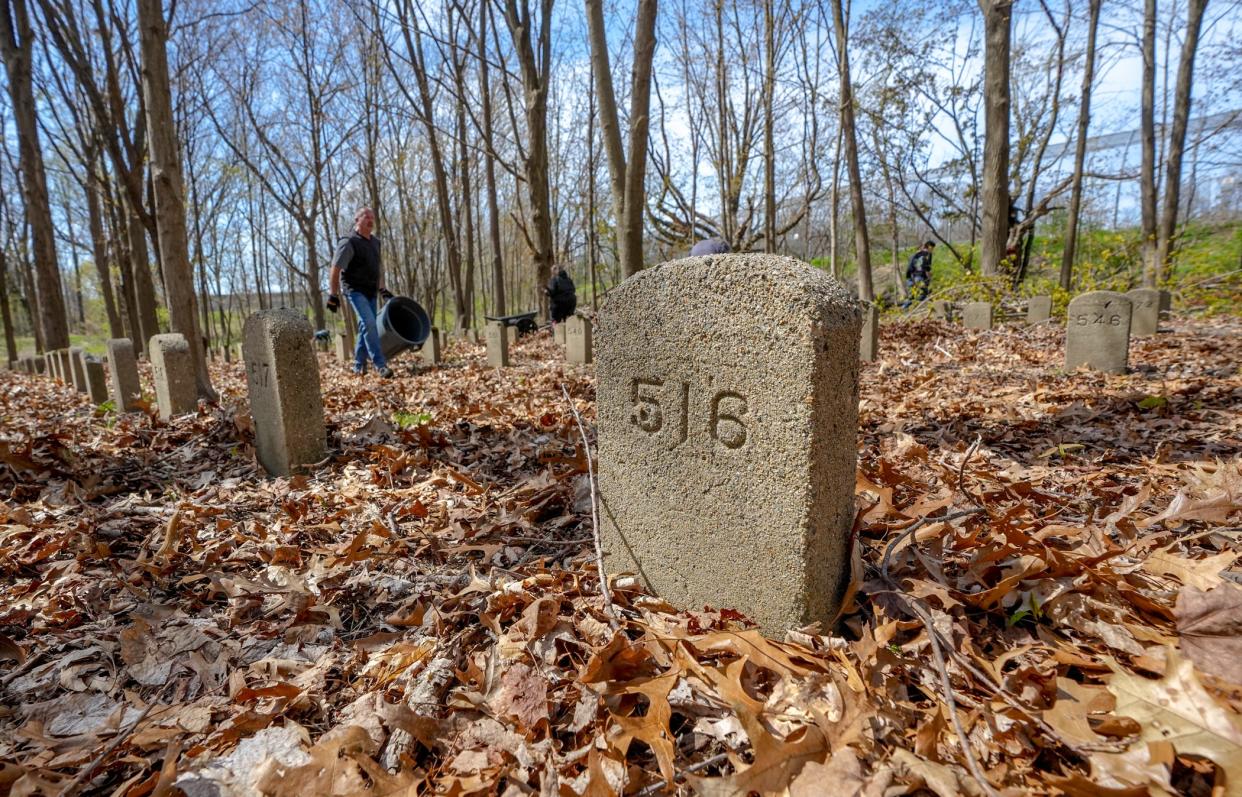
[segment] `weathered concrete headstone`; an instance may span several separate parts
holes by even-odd
[[[313,328],[303,315],[292,309],[275,309],[255,313],[246,320],[243,330],[243,349],[251,414],[254,422],[258,460],[270,475],[284,476],[301,467],[322,460],[325,448],[325,428],[318,365],[312,341]]]
[[[933,319],[945,321],[950,320],[950,311],[949,302],[942,300],[935,300],[930,303],[930,312]]]
[[[69,349],[61,349],[54,352],[57,363],[57,377],[62,384],[68,385],[72,385],[72,370],[70,364],[70,354]]]
[[[28,356],[22,356],[16,362],[16,367],[12,370],[18,370],[25,373],[32,374],[34,373],[32,358]]]
[[[1111,291],[1096,291],[1078,295],[1068,304],[1065,367],[1069,371],[1085,364],[1091,369],[1124,374],[1128,365],[1128,350],[1132,312],[1131,300],[1123,294]]]
[[[442,359],[441,344],[441,331],[433,327],[427,339],[418,353],[420,361],[425,365],[430,366],[439,365]]]
[[[553,334],[555,343],[564,346],[566,343],[566,326],[565,322],[555,323]]]
[[[1160,317],[1164,319],[1168,318],[1171,312],[1172,300],[1172,296],[1171,291],[1164,289],[1160,289]]]
[[[93,358],[87,358],[84,363],[89,396],[93,404],[101,404],[108,400],[107,379],[103,362]]]
[[[1152,288],[1136,288],[1125,293],[1132,303],[1132,311],[1130,332],[1131,336],[1148,336],[1157,334],[1159,325],[1160,299],[1160,291]]]
[[[741,609],[770,633],[834,616],[849,568],[847,545],[854,503],[861,314],[845,287],[820,270],[788,257],[741,254],[679,259],[636,274],[611,291],[598,317],[597,385],[600,521],[609,570],[636,572],[652,590],[676,604],[694,608],[707,604]]]
[[[990,330],[993,326],[993,305],[988,302],[970,302],[965,305],[963,312],[963,324],[967,329]]]
[[[31,359],[32,374],[44,374],[46,371],[46,360],[45,356],[40,354],[41,355],[34,355]]]
[[[486,327],[486,345],[488,366],[494,368],[505,367],[509,366],[509,337],[503,324],[499,322],[489,322]]]
[[[348,364],[352,362],[353,354],[353,348],[346,334],[341,332],[335,332],[334,337],[335,356],[340,362]]]
[[[74,388],[79,392],[86,393],[88,389],[85,366],[85,353],[83,349],[79,347],[73,347],[69,349],[70,355],[71,377]]]
[[[593,360],[592,323],[586,318],[575,314],[565,321],[566,361],[571,363],[590,364]]]
[[[118,412],[126,412],[139,409],[138,402],[141,397],[141,391],[137,361],[132,341],[127,338],[111,339],[107,342],[110,391],[111,399]]]
[[[176,333],[155,335],[151,338],[148,347],[151,364],[157,404],[161,419],[166,421],[177,415],[197,411],[197,399],[194,366],[189,345],[183,335]]]
[[[1031,296],[1027,302],[1027,310],[1026,317],[1028,324],[1038,324],[1046,322],[1051,319],[1052,306],[1052,298],[1049,296]]]
[[[863,320],[860,338],[860,360],[870,362],[875,360],[878,352],[878,338],[879,324],[878,309],[871,305],[865,305],[862,311]]]

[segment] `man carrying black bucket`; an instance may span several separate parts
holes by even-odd
[[[354,216],[354,233],[339,240],[330,271],[330,294],[326,305],[328,310],[335,313],[340,307],[340,292],[343,283],[345,296],[358,318],[358,332],[354,355],[353,372],[359,374],[365,373],[368,356],[381,377],[387,378],[392,376],[381,347],[377,319],[377,294],[387,300],[393,295],[385,289],[378,240],[372,235],[375,219],[372,209],[363,206]]]

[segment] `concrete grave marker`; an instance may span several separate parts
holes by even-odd
[[[160,418],[166,421],[179,414],[196,412],[197,406],[197,392],[194,366],[189,345],[184,336],[178,333],[154,335],[149,341],[148,350],[151,361],[156,398]]]
[[[950,309],[948,301],[938,300],[930,302],[930,309],[931,317],[937,320],[947,321],[950,320]]]
[[[108,400],[107,380],[103,362],[92,357],[84,361],[88,391],[92,403],[101,404]]]
[[[555,323],[553,334],[555,343],[564,346],[566,343],[566,322]]]
[[[439,365],[442,361],[441,340],[441,333],[439,329],[433,327],[427,339],[418,353],[419,358],[424,365],[429,366]]]
[[[877,308],[871,305],[865,305],[862,311],[863,319],[860,341],[860,360],[870,362],[875,360],[878,352],[878,333],[879,321]]]
[[[583,316],[573,315],[565,321],[566,361],[571,363],[588,364],[593,362],[592,322]]]
[[[1172,295],[1170,291],[1165,289],[1160,289],[1160,317],[1165,320],[1171,315]]]
[[[73,387],[79,392],[86,393],[88,389],[85,366],[85,354],[83,349],[79,347],[73,347],[69,349],[70,356],[71,376]]]
[[[488,366],[494,368],[505,367],[509,366],[509,338],[503,324],[499,322],[489,322],[486,327],[486,345]]]
[[[963,312],[963,324],[967,329],[990,330],[993,326],[993,308],[992,303],[977,301],[966,303]]]
[[[334,335],[334,342],[335,356],[340,362],[348,364],[352,362],[353,356],[353,348],[348,336],[344,333],[337,331]]]
[[[1028,324],[1039,324],[1051,320],[1052,302],[1051,296],[1033,296],[1028,299],[1026,318]]]
[[[1148,336],[1157,334],[1159,324],[1160,302],[1160,290],[1149,288],[1139,288],[1128,291],[1125,295],[1131,300],[1132,310],[1130,332],[1131,336]]]
[[[612,290],[598,316],[597,386],[600,517],[608,570],[636,572],[652,590],[675,604],[696,609],[706,604],[742,610],[772,634],[813,621],[830,622],[838,608],[840,590],[849,572],[848,540],[854,509],[859,363],[860,312],[846,288],[823,272],[793,259],[768,255],[740,254],[680,259],[640,272]]]
[[[1128,350],[1132,309],[1131,301],[1123,294],[1110,291],[1095,291],[1076,296],[1070,303],[1068,308],[1065,365],[1066,370],[1072,370],[1083,364],[1092,369],[1124,374],[1128,365]]]
[[[57,362],[57,377],[62,384],[68,385],[72,385],[72,369],[70,365],[70,352],[68,348],[53,351]]]
[[[132,341],[127,338],[111,339],[107,342],[110,392],[111,398],[118,412],[127,412],[139,409],[138,401],[141,397],[141,390],[137,365],[137,360]]]
[[[304,316],[292,309],[275,309],[255,313],[246,319],[243,330],[243,349],[251,414],[254,422],[258,460],[270,475],[285,476],[300,467],[323,460],[325,448],[325,428],[318,365],[312,339],[313,329]]]

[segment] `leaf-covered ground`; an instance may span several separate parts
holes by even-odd
[[[234,795],[401,794],[750,794],[1242,794],[1242,571],[1236,564],[1242,507],[1242,324],[1179,322],[1172,332],[1134,343],[1130,376],[1061,373],[1062,331],[1019,327],[980,334],[932,321],[884,327],[882,360],[863,368],[854,581],[841,625],[765,640],[734,607],[675,609],[614,575],[609,610],[596,577],[585,454],[563,385],[592,434],[594,386],[591,369],[565,365],[547,337],[519,344],[514,369],[488,371],[480,347],[455,342],[445,365],[387,382],[350,376],[323,355],[330,457],[302,478],[265,479],[256,466],[240,366],[218,363],[214,375],[223,400],[172,423],[100,411],[48,378],[0,374],[0,794]]]

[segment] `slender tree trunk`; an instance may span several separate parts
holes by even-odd
[[[17,135],[25,210],[32,236],[35,267],[35,288],[40,310],[36,319],[42,333],[44,347],[52,350],[69,347],[69,333],[52,223],[43,158],[40,146],[32,79],[34,40],[26,0],[5,0],[0,7],[0,54],[4,58]]]
[[[773,0],[763,0],[765,65],[764,71],[763,108],[764,121],[763,126],[764,188],[764,251],[773,254],[776,250],[776,206],[774,125],[773,112],[776,76],[775,41],[775,23],[773,9]]]
[[[506,302],[500,222],[495,171],[495,162],[491,94],[487,48],[489,22],[491,2],[481,2],[479,16],[479,68],[480,98],[484,139],[487,144],[485,154],[485,179],[489,219],[488,230],[491,252],[491,261],[493,312],[497,317],[506,315]]]
[[[1089,0],[1088,35],[1078,121],[1075,157],[1070,200],[1060,274],[1060,287],[1067,292],[1071,287],[1081,209],[1083,176],[1086,148],[1090,119],[1090,103],[1094,74],[1097,33],[1102,0]]]
[[[643,238],[645,206],[645,185],[652,65],[656,42],[655,26],[658,13],[658,0],[638,0],[634,39],[634,56],[631,74],[628,157],[623,144],[613,83],[601,0],[586,0],[587,20],[596,90],[599,96],[600,128],[611,180],[613,205],[618,227],[618,251],[621,269],[626,278],[643,268]]]
[[[838,255],[838,237],[840,202],[840,157],[843,145],[843,128],[838,125],[833,165],[832,183],[830,193],[829,252],[830,271],[835,278],[840,279],[842,275],[842,267]]]
[[[157,227],[159,232],[162,270],[171,329],[187,338],[196,373],[198,393],[201,397],[214,401],[217,397],[210,380],[199,326],[193,272],[189,259],[183,185],[173,117],[166,49],[167,32],[161,0],[137,0],[142,56],[142,83],[148,129],[152,179],[154,186]]]
[[[1157,194],[1155,172],[1156,140],[1154,118],[1154,102],[1156,75],[1156,30],[1157,0],[1145,0],[1144,21],[1141,49],[1143,62],[1141,92],[1140,124],[1141,132],[1141,165],[1140,178],[1142,245],[1142,255],[1144,266],[1144,284],[1151,288],[1157,285]]]
[[[978,0],[984,17],[985,38],[984,94],[985,102],[985,139],[982,181],[981,273],[986,276],[997,274],[1005,257],[1008,237],[1010,200],[1008,180],[1009,160],[1010,72],[1010,53],[1012,0]]]
[[[1166,171],[1163,206],[1159,224],[1155,265],[1155,284],[1161,284],[1166,269],[1170,268],[1180,207],[1181,174],[1192,96],[1194,66],[1202,24],[1208,0],[1188,0],[1187,22],[1179,64],[1174,101],[1172,127],[1166,150]]]
[[[593,309],[598,309],[598,295],[596,249],[596,156],[595,141],[596,119],[596,96],[593,89],[594,79],[594,67],[592,63],[588,91],[587,149],[587,187],[585,223],[587,264],[591,283],[591,300]]]
[[[92,242],[94,259],[102,297],[104,301],[109,327],[109,333],[112,338],[124,338],[124,329],[116,303],[112,284],[108,241],[105,231],[100,203],[101,189],[98,172],[99,164],[96,156],[92,155],[86,167],[87,171],[85,190],[89,229]]]
[[[848,54],[848,39],[842,4],[842,0],[832,0],[832,10],[837,43],[840,81],[840,121],[850,181],[850,194],[854,225],[859,299],[869,303],[874,299],[869,242],[862,182],[858,154],[854,106]]]
[[[11,363],[17,360],[18,356],[12,317],[10,309],[8,289],[8,267],[7,256],[4,250],[0,246],[0,320],[3,324],[7,361]]]

